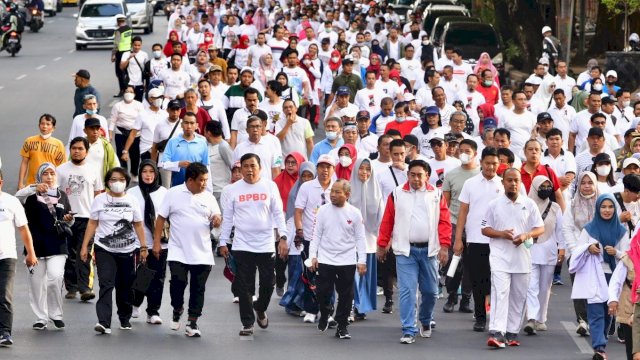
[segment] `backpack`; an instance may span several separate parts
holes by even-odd
[[[17,15],[15,15],[17,19],[17,27],[16,31],[21,34],[24,32],[25,24],[24,25],[24,20],[21,16]]]

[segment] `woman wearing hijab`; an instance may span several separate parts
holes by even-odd
[[[62,292],[63,288],[65,264],[68,253],[67,246],[67,238],[68,234],[62,231],[62,227],[70,228],[74,221],[69,201],[66,193],[58,190],[56,168],[54,164],[45,161],[38,169],[36,173],[36,185],[25,187],[15,195],[23,201],[29,229],[33,240],[33,247],[39,264],[28,269],[30,307],[37,318],[32,327],[35,330],[45,330],[50,319],[56,329],[64,329]]]
[[[241,35],[239,39],[238,43],[235,47],[229,54],[228,58],[233,59],[232,63],[239,69],[241,69],[247,65],[249,53],[250,39],[248,35]]]
[[[350,144],[345,144],[338,150],[338,156],[339,162],[336,167],[335,172],[335,176],[336,180],[342,179],[350,181],[352,175],[352,171],[357,158],[357,151],[354,145]]]
[[[375,39],[374,38],[371,42],[371,52],[377,54],[380,58],[381,62],[385,62],[387,55],[383,48],[380,45],[379,40]]]
[[[181,54],[183,57],[187,53],[187,49],[186,45],[182,42],[180,41],[180,37],[178,32],[175,30],[171,30],[167,41],[164,47],[163,52],[166,57],[169,57],[174,53],[173,48],[173,43],[177,41],[177,42],[181,42]]]
[[[299,167],[298,176],[297,180],[291,189],[288,196],[285,216],[288,230],[291,235],[288,238],[289,245],[288,264],[288,275],[289,279],[286,291],[279,303],[281,306],[285,307],[285,313],[295,316],[304,316],[305,300],[305,285],[302,280],[302,274],[304,265],[301,254],[303,247],[301,240],[295,237],[295,226],[294,222],[295,202],[296,198],[301,185],[306,182],[315,179],[316,175],[316,168],[314,164],[310,162],[302,162]]]
[[[152,160],[144,160],[140,166],[138,175],[139,181],[138,186],[132,188],[129,192],[138,202],[140,206],[140,210],[143,215],[144,231],[146,239],[153,239],[153,233],[155,229],[155,223],[157,216],[156,209],[159,209],[168,190],[160,185],[160,175],[156,163]],[[135,291],[134,290],[132,303],[133,307],[132,314],[133,319],[139,317],[140,312],[139,309],[146,295],[147,299],[147,323],[152,324],[162,324],[162,320],[159,315],[164,286],[165,275],[166,273],[168,238],[162,238],[162,250],[159,260],[154,256],[148,257],[147,265],[150,269],[155,271],[155,275],[149,286],[148,290],[146,294]],[[139,240],[136,240],[136,245],[139,249]]]
[[[377,292],[377,275],[376,244],[379,226],[381,221],[384,209],[382,193],[379,184],[375,179],[375,173],[370,160],[366,158],[362,158],[357,160],[352,170],[351,183],[351,195],[348,201],[354,206],[360,209],[364,222],[365,227],[366,249],[367,257],[366,261],[367,269],[367,273],[363,276],[356,275],[354,305],[353,311],[355,319],[364,320],[366,313],[371,311],[376,310]]]
[[[487,69],[491,70],[494,78],[494,83],[500,90],[499,74],[496,68],[492,62],[490,55],[486,52],[480,53],[480,56],[472,72],[480,77],[483,70]]]
[[[495,108],[493,104],[487,103],[483,103],[485,104],[482,104],[477,107],[477,111],[479,118],[479,133],[483,135],[483,129],[484,119],[491,118],[493,118],[497,122],[495,114]]]
[[[277,185],[283,204],[283,209],[286,213],[287,210],[289,194],[295,183],[297,182],[299,174],[299,166],[305,161],[305,157],[298,152],[293,151],[285,157],[285,171],[282,172],[273,180]]]
[[[203,50],[208,52],[208,49],[210,45],[214,45],[213,38],[213,34],[207,30],[205,30],[204,35],[204,41],[198,45],[198,49]]]
[[[374,71],[376,75],[376,79],[379,79],[380,77],[381,58],[379,57],[381,56],[376,53],[371,53],[369,57],[370,63],[370,64],[366,69],[367,73],[369,71]]]
[[[530,102],[531,106],[531,112],[536,115],[542,112],[546,112],[549,108],[552,103],[553,93],[556,88],[555,79],[551,77],[543,79],[542,83],[532,97]]]
[[[544,221],[545,232],[535,240],[530,250],[532,266],[527,294],[527,311],[528,321],[524,328],[525,333],[529,335],[535,334],[537,330],[546,331],[547,311],[555,267],[563,262],[565,250],[565,243],[562,231],[562,211],[559,205],[551,198],[554,192],[552,184],[548,177],[539,175],[534,178],[528,195],[536,203]]]
[[[271,53],[267,53],[260,56],[259,61],[259,66],[258,70],[256,74],[257,79],[261,82],[265,90],[268,82],[275,79],[277,71],[273,62],[273,56]]]
[[[608,283],[616,267],[617,259],[627,250],[622,248],[623,243],[621,239],[626,233],[626,229],[620,222],[616,209],[616,201],[612,194],[601,194],[596,201],[595,214],[591,222],[586,224],[579,237],[578,242],[572,257],[569,269],[570,273],[575,273],[575,280],[572,291],[572,299],[587,299],[587,316],[594,355],[593,359],[606,359],[606,350],[607,339],[611,318],[608,312],[607,302],[608,298]]]
[[[289,100],[289,99],[293,100],[297,107],[301,106],[300,105],[300,98],[298,92],[293,87],[289,86],[289,82],[287,74],[283,72],[279,72],[276,76],[276,80],[279,82],[282,87],[282,92],[281,96],[282,100]]]
[[[255,14],[253,15],[252,20],[255,26],[260,33],[262,31],[268,28],[268,20],[266,16],[264,15],[264,11],[262,7],[258,7],[256,10]]]
[[[317,118],[319,115],[319,106],[318,89],[320,82],[322,76],[320,68],[315,66],[313,62],[309,53],[303,55],[302,61],[300,62],[300,66],[306,73],[310,83],[311,93],[310,91],[311,103],[307,106],[308,110],[307,116],[308,120],[313,124],[318,124]]]
[[[580,89],[577,93],[573,94],[573,97],[571,101],[571,105],[576,111],[576,113],[581,111],[587,108],[586,101],[589,95],[589,92],[581,90]]]

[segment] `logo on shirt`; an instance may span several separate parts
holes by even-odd
[[[251,201],[263,201],[267,200],[267,195],[264,193],[253,193],[255,194],[251,194],[239,195],[238,201],[240,202]]]
[[[352,220],[347,220],[347,224],[350,225],[352,224]]]

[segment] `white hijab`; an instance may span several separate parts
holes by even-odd
[[[377,233],[382,217],[384,211],[383,204],[383,198],[380,186],[375,179],[375,172],[370,160],[366,158],[359,158],[352,169],[351,182],[351,193],[349,201],[352,205],[360,209],[364,222],[365,228],[368,232]],[[362,182],[358,176],[358,171],[360,167],[364,162],[368,162],[371,167],[371,175],[366,182]]]

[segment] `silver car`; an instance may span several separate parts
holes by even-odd
[[[113,45],[114,38],[114,34],[117,28],[116,15],[128,15],[127,7],[123,0],[88,0],[83,4],[78,16],[78,20],[75,32],[75,38],[76,50],[80,50],[90,45]]]
[[[131,25],[133,29],[143,29],[145,34],[153,33],[153,21],[154,9],[156,2],[155,0],[126,0],[126,4],[131,16]]]

